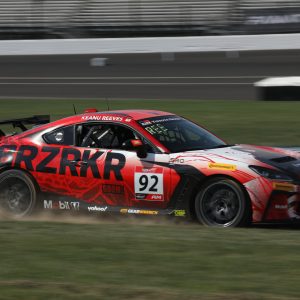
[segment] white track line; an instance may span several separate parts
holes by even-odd
[[[164,76],[160,76],[154,77],[156,76],[142,77],[144,76],[136,77],[118,77],[120,76],[112,77],[0,77],[0,80],[117,80],[127,80],[136,79],[140,80],[149,79],[250,79],[263,78],[270,77],[270,76],[266,75],[262,75],[260,76],[168,76],[162,77]],[[277,76],[273,76],[271,77],[276,77]]]
[[[219,82],[197,83],[180,83],[173,82],[157,83],[153,83],[145,82],[147,83],[136,82],[134,83],[130,82],[126,83],[122,82],[109,82],[105,83],[101,82],[102,83],[92,82],[94,83],[86,82],[72,82],[68,83],[58,82],[8,82],[6,83],[0,82],[0,85],[128,85],[132,86],[137,85],[161,86],[168,85],[253,85],[253,83],[240,83],[236,82],[228,83]]]

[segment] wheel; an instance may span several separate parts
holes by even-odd
[[[196,197],[195,202],[195,210],[198,221],[203,224],[208,226],[227,227],[248,226],[251,222],[252,213],[250,200],[249,200],[241,186],[234,181],[226,178],[214,178],[206,183]]]
[[[0,174],[0,206],[2,211],[10,216],[17,217],[22,217],[30,215],[33,211],[35,207],[37,200],[37,191],[35,185],[32,180],[31,177],[24,172],[19,170],[9,170]]]

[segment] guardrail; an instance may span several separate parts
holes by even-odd
[[[247,35],[225,36],[177,37],[136,38],[118,38],[84,39],[61,39],[39,40],[8,40],[0,41],[0,55],[46,55],[99,54],[138,53],[170,53],[183,52],[240,51],[275,50],[296,50],[300,49],[300,34],[274,34],[270,35]]]

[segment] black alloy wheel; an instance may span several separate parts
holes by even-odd
[[[36,205],[37,197],[37,191],[35,186],[30,176],[24,172],[19,170],[9,170],[0,174],[0,207],[2,211],[10,216],[15,217],[22,217],[30,215],[33,211]]]
[[[251,217],[252,213],[250,201],[241,186],[234,181],[226,178],[214,178],[206,183],[196,197],[195,205],[196,215],[199,221],[203,224],[208,226],[225,227],[230,227],[245,226],[251,224]]]

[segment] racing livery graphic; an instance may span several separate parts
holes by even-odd
[[[205,225],[226,227],[235,226],[244,226],[252,223],[296,220],[300,218],[299,194],[300,180],[300,153],[276,148],[248,145],[229,145],[203,128],[186,119],[166,112],[146,110],[130,110],[99,112],[95,109],[88,109],[84,114],[73,116],[49,123],[49,116],[38,116],[0,121],[0,125],[10,124],[21,129],[21,133],[6,134],[0,129],[0,198],[1,210],[15,217],[21,217],[33,213],[36,209],[74,211],[83,211],[96,214],[110,213],[152,215],[169,215],[194,219]],[[34,125],[31,129],[27,129],[27,125]]]

